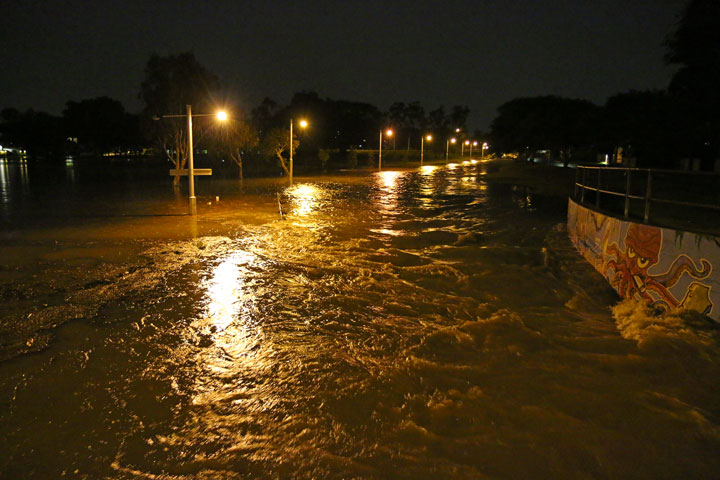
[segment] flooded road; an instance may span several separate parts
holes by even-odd
[[[597,479],[718,478],[720,474],[720,333],[698,318],[654,318],[628,304],[620,304],[602,278],[573,251],[564,229],[566,200],[536,197],[521,189],[484,182],[486,163],[296,179],[292,187],[279,180],[198,180],[198,218],[187,217],[185,192],[174,194],[167,179],[130,182],[121,176],[84,179],[78,170],[58,184],[40,188],[16,165],[2,165],[2,256],[0,268],[0,478],[241,479],[331,478],[404,479]],[[286,218],[278,214],[278,197]]]

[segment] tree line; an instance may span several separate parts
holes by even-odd
[[[152,55],[146,64],[139,95],[144,107],[138,114],[127,113],[119,101],[104,97],[68,102],[60,117],[32,110],[21,112],[8,107],[0,112],[0,132],[3,144],[22,146],[30,158],[48,160],[73,155],[99,156],[111,152],[150,154],[164,157],[178,169],[185,168],[188,156],[186,105],[192,105],[193,113],[206,113],[224,109],[230,114],[227,121],[219,122],[207,115],[193,119],[194,152],[208,152],[211,161],[224,160],[236,165],[242,178],[244,168],[250,167],[251,172],[266,172],[275,168],[288,173],[287,158],[291,147],[289,127],[291,119],[307,118],[311,125],[307,132],[293,131],[292,152],[305,159],[314,158],[321,168],[326,168],[330,157],[340,157],[344,164],[356,165],[359,151],[375,151],[378,147],[378,131],[389,126],[395,131],[386,148],[419,149],[421,135],[428,131],[438,135],[448,135],[458,129],[465,131],[469,108],[455,105],[447,111],[441,106],[428,112],[419,102],[394,103],[386,113],[370,103],[322,98],[314,91],[302,91],[294,94],[288,105],[281,105],[268,97],[248,112],[222,99],[229,97],[218,76],[201,65],[191,52],[164,56]],[[444,143],[426,146],[428,151],[444,152]]]
[[[385,140],[396,152],[416,150],[424,133],[432,133],[437,140],[424,146],[430,155],[442,155],[451,136],[489,142],[494,153],[514,153],[530,158],[540,150],[566,163],[593,162],[607,155],[635,159],[638,166],[673,167],[683,158],[700,160],[704,169],[711,169],[720,152],[720,30],[720,3],[715,0],[691,0],[683,11],[676,28],[665,41],[667,63],[679,67],[666,89],[617,93],[600,106],[586,100],[546,96],[513,99],[500,105],[488,134],[467,132],[468,107],[459,105],[428,110],[419,102],[395,102],[385,112],[367,102],[322,98],[314,91],[298,91],[286,106],[267,98],[248,112],[222,100],[229,97],[218,76],[201,65],[191,52],[165,56],[152,55],[146,65],[139,95],[144,107],[139,114],[128,113],[119,101],[104,97],[68,102],[60,117],[32,110],[22,112],[8,107],[0,112],[0,142],[23,147],[31,158],[61,158],[65,155],[99,155],[111,152],[153,153],[165,157],[178,168],[183,168],[187,159],[187,130],[184,118],[164,118],[167,114],[182,115],[189,103],[195,112],[212,112],[221,107],[230,111],[230,120],[221,124],[208,118],[198,118],[193,129],[196,148],[236,165],[242,177],[244,168],[259,172],[276,168],[288,172],[287,158],[291,148],[303,159],[314,158],[322,169],[334,158],[354,167],[360,154],[371,158],[378,145],[378,131],[391,126],[395,134]],[[290,141],[289,121],[307,117],[313,126],[305,133],[294,132]]]
[[[716,0],[691,0],[684,9],[675,30],[665,40],[667,63],[678,67],[666,89],[617,93],[600,106],[585,100],[548,96],[514,99],[501,105],[491,127],[491,138],[496,151],[517,152],[529,158],[540,149],[567,163],[571,161],[595,161],[600,153],[635,159],[637,166],[673,168],[683,159],[699,162],[704,170],[711,170],[720,155],[720,39],[720,3]]]

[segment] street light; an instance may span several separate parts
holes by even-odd
[[[214,114],[192,114],[191,105],[187,103],[186,108],[186,115],[163,115],[159,117],[152,117],[156,120],[163,118],[170,118],[187,117],[188,139],[188,167],[189,189],[189,213],[192,215],[197,215],[197,209],[194,185],[194,168],[193,145],[193,140],[192,117],[211,116],[215,116],[220,121],[227,121],[227,112],[219,111]]]
[[[382,152],[383,134],[383,130],[380,130],[379,137],[379,169],[380,171],[382,167]],[[390,137],[394,134],[392,129],[387,129],[385,133],[386,133],[386,136]]]
[[[420,164],[421,166],[423,165],[424,153],[424,142],[425,140],[430,141],[432,141],[432,135],[429,135],[429,134],[421,138],[421,160]]]
[[[470,141],[469,140],[465,140],[461,145],[461,159],[464,155],[464,146],[466,145],[470,145]]]
[[[453,138],[446,140],[446,162],[448,161],[449,155],[449,145],[450,143],[455,144],[457,140],[454,136]]]
[[[290,139],[289,148],[289,180],[291,184],[293,180],[293,120],[291,117],[290,122],[290,136],[289,141]],[[304,129],[308,127],[308,122],[304,119],[299,120],[299,126]]]
[[[485,142],[482,144],[481,151],[481,159],[484,158],[484,152],[487,148],[488,150],[488,144],[489,143]]]
[[[478,142],[477,141],[473,141],[470,145],[470,152],[469,156],[472,157],[472,152],[473,146],[477,146],[478,144]]]

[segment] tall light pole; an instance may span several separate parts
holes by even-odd
[[[196,199],[194,185],[194,165],[193,138],[192,119],[191,104],[186,104],[188,134],[188,167],[189,189],[189,209],[191,215],[197,215],[197,210]]]
[[[290,136],[289,141],[290,139],[289,148],[289,180],[292,184],[293,178],[293,120],[291,117],[290,122]],[[300,128],[306,128],[308,124],[306,120],[302,119],[299,123]]]
[[[428,134],[428,135],[421,137],[421,159],[420,163],[421,167],[423,165],[424,155],[424,142],[425,140],[430,141],[432,141],[433,136]]]
[[[469,156],[472,157],[472,152],[473,146],[477,146],[478,144],[478,142],[477,141],[473,141],[470,145],[470,151]]]
[[[487,142],[485,142],[482,144],[481,151],[481,159],[485,158],[484,157],[484,152],[487,148],[488,150],[488,146]]]
[[[454,136],[453,138],[446,140],[446,162],[448,161],[449,155],[449,145],[450,143],[455,144],[457,139]]]
[[[176,118],[186,116],[187,118],[188,140],[188,172],[187,172],[189,179],[189,213],[192,215],[197,215],[197,209],[194,182],[194,162],[192,117],[209,116],[214,116],[220,121],[227,121],[227,114],[223,111],[219,111],[214,114],[192,114],[191,105],[187,103],[186,108],[186,115],[163,115],[160,117],[154,117],[155,121],[161,118]],[[176,175],[180,175],[179,171]]]
[[[382,154],[383,134],[383,130],[381,129],[379,133],[379,164],[378,169],[381,170],[382,168]],[[391,129],[387,129],[385,133],[390,138],[393,134],[393,130]]]
[[[464,155],[464,146],[466,145],[470,145],[470,141],[469,140],[465,140],[461,145],[461,159]]]

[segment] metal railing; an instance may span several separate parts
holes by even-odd
[[[624,219],[641,218],[644,223],[650,223],[651,214],[657,214],[657,206],[675,206],[687,209],[697,209],[720,213],[720,175],[715,173],[652,169],[588,166],[578,166],[576,170],[575,189],[574,199],[584,205],[589,205],[588,200],[592,201],[596,210],[602,210],[618,213],[621,209]],[[713,230],[720,229],[720,223],[711,226]],[[660,188],[656,185],[659,180],[664,180]],[[640,211],[631,207],[642,206]],[[667,215],[662,220],[667,223]],[[670,198],[674,196],[682,198]]]

